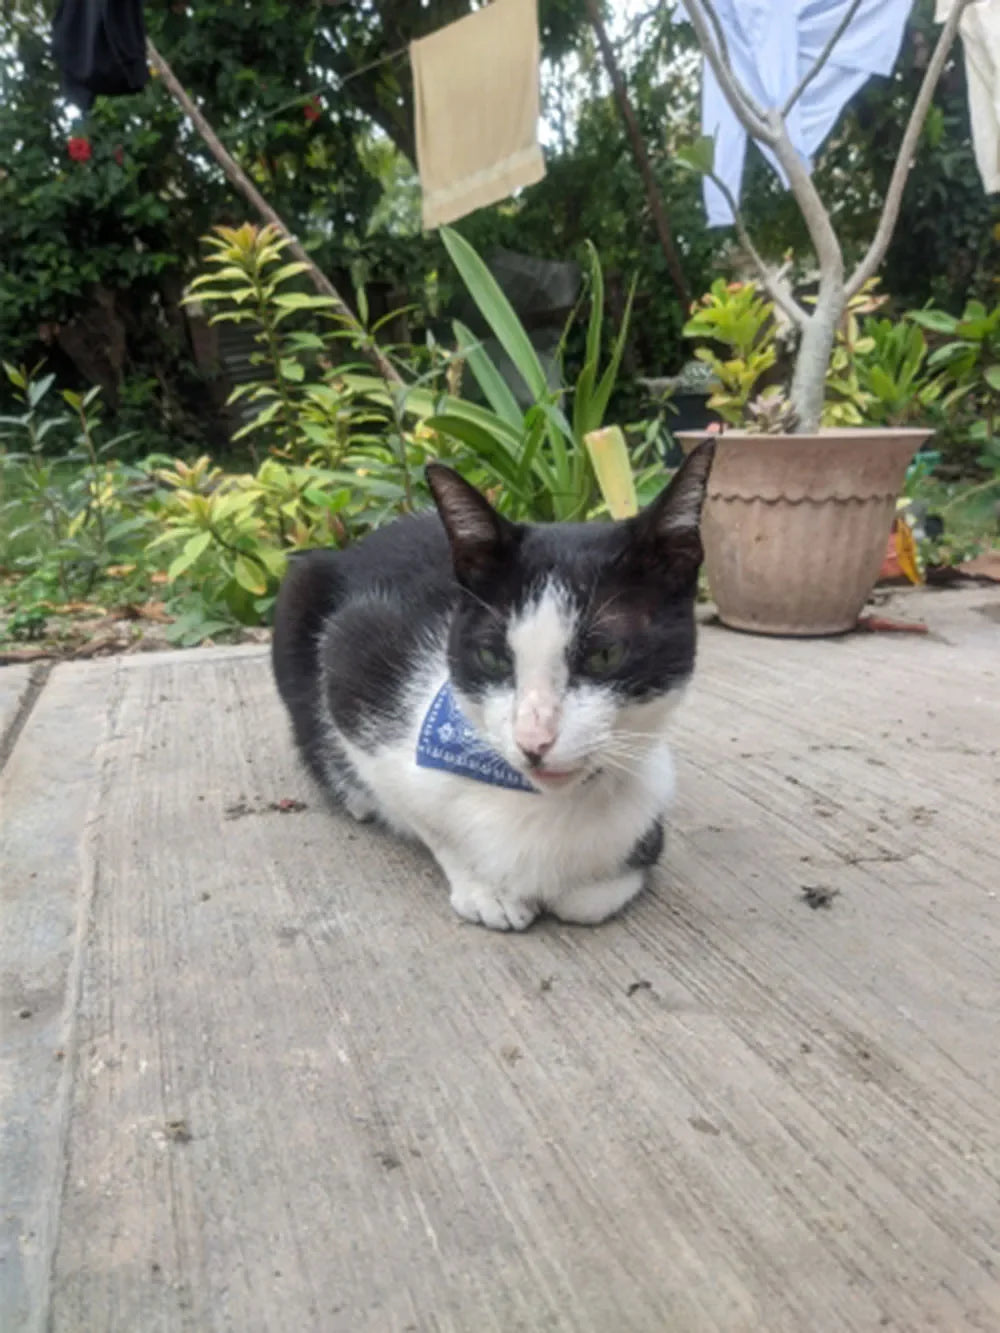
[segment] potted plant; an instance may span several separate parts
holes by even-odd
[[[801,210],[818,260],[818,288],[809,307],[798,299],[783,274],[767,265],[753,244],[732,194],[714,172],[712,139],[702,138],[684,154],[687,164],[712,178],[732,208],[738,237],[771,300],[799,333],[788,399],[774,392],[753,400],[747,394],[739,428],[726,431],[719,442],[705,506],[702,531],[709,583],[723,622],[735,628],[773,634],[822,635],[851,630],[876,580],[909,460],[930,431],[907,427],[823,426],[824,404],[837,335],[849,307],[877,272],[894,231],[904,187],[922,127],[967,1],[958,0],[940,33],[904,132],[876,232],[861,261],[849,275],[832,219],[786,129],[790,110],[830,57],[861,2],[852,0],[830,41],[781,109],[760,107],[734,74],[713,0],[683,0],[702,51],[732,109],[750,135],[773,153]],[[767,360],[759,344],[750,338],[746,355]],[[702,433],[682,441],[687,448],[705,437]]]

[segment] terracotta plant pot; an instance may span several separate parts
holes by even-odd
[[[931,433],[923,429],[827,429],[816,435],[753,435],[731,430],[720,436],[704,509],[702,531],[708,580],[722,622],[734,628],[763,634],[808,636],[838,634],[852,629],[877,579],[907,467],[916,449]],[[704,433],[682,432],[678,437],[686,452],[706,438]]]

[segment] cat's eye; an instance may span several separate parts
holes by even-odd
[[[482,644],[477,650],[477,662],[486,675],[494,679],[504,679],[510,674],[511,668],[510,659],[505,654]]]
[[[584,671],[589,675],[597,677],[605,676],[616,670],[624,661],[626,654],[625,644],[620,641],[616,641],[604,645],[589,652],[583,662]]]

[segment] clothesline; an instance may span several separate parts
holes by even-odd
[[[397,48],[392,51],[348,72],[344,75],[336,75],[339,85],[342,86],[350,81],[383,65],[397,60],[409,54],[409,42],[407,44]]]

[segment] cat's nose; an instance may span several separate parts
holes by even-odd
[[[538,766],[543,758],[554,746],[559,735],[560,713],[559,701],[545,691],[535,688],[526,690],[518,702],[513,727],[513,740],[531,766]]]
[[[519,743],[519,747],[528,762],[533,768],[540,765],[544,757],[551,749],[556,737],[548,740],[534,739],[529,746],[525,744]]]

